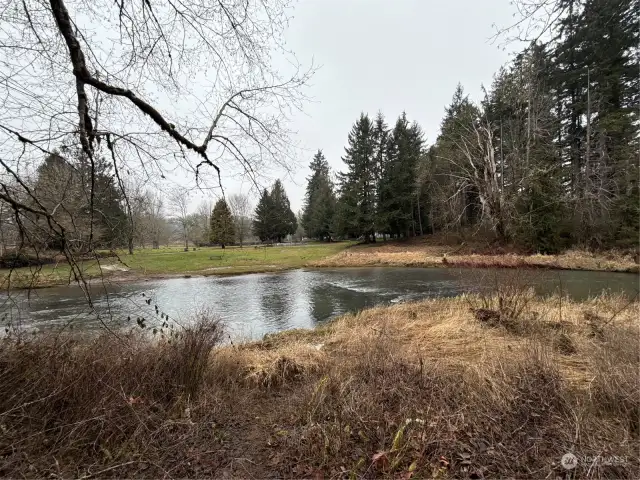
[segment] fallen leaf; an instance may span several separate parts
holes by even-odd
[[[372,456],[372,461],[377,467],[385,469],[388,464],[389,463],[387,455],[388,452],[383,451],[377,453]]]

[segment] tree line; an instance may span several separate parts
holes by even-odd
[[[548,42],[535,41],[495,74],[493,83],[479,103],[472,102],[459,84],[442,120],[440,132],[434,143],[427,146],[420,125],[402,113],[391,129],[381,112],[373,119],[363,112],[349,131],[343,161],[345,169],[333,176],[321,150],[313,157],[306,193],[302,223],[309,237],[320,239],[347,237],[375,241],[376,236],[406,237],[443,231],[479,232],[501,243],[513,243],[530,250],[551,253],[576,245],[594,248],[636,248],[639,239],[640,203],[638,182],[639,138],[639,101],[637,0],[562,0],[563,15],[550,26]]]
[[[67,138],[60,152],[48,153],[35,171],[6,165],[0,184],[0,247],[16,245],[59,250],[68,255],[100,248],[139,248],[182,240],[186,245],[243,243],[254,236],[263,242],[277,242],[294,233],[321,240],[352,237],[374,242],[379,237],[399,238],[446,231],[479,233],[502,243],[512,243],[533,251],[555,252],[576,244],[593,248],[637,248],[640,227],[639,170],[640,93],[637,16],[640,0],[558,0],[553,3],[553,20],[545,24],[545,40],[536,39],[497,72],[480,102],[473,102],[458,84],[442,119],[440,133],[432,144],[427,144],[421,126],[403,113],[389,126],[383,114],[361,114],[348,134],[341,172],[332,173],[322,151],[313,156],[302,215],[295,217],[281,181],[261,193],[255,212],[246,196],[230,196],[214,206],[205,200],[194,213],[189,206],[189,191],[177,188],[159,192],[136,182],[113,144],[115,137],[91,133],[95,148],[88,149]],[[27,137],[17,135],[21,145],[35,147]],[[6,126],[5,134],[15,136],[15,131]]]
[[[239,193],[232,194],[218,200],[213,207],[211,200],[204,200],[193,210],[188,188],[175,187],[160,191],[122,177],[105,159],[96,156],[92,165],[82,151],[63,148],[61,154],[55,152],[46,156],[33,175],[24,180],[25,186],[38,194],[35,198],[21,199],[31,211],[19,216],[15,215],[10,205],[0,200],[0,256],[10,249],[27,247],[38,252],[60,251],[65,250],[80,254],[91,254],[93,249],[127,249],[132,254],[136,248],[157,248],[161,245],[180,243],[187,249],[191,246],[243,244],[249,241],[279,242],[296,232],[298,224],[281,181],[277,180],[269,190],[264,190],[254,212],[249,195]],[[64,236],[60,235],[48,224],[53,221],[64,230]],[[51,213],[50,218],[38,215],[36,207],[45,209]]]

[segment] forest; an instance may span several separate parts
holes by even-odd
[[[183,164],[198,176],[206,166],[219,170],[203,150],[212,141],[222,147],[221,154],[233,154],[253,183],[251,194],[226,192],[221,187],[193,209],[193,187],[160,186],[165,173],[151,145],[145,146],[125,133],[87,129],[83,142],[65,133],[45,140],[56,147],[50,150],[8,126],[0,126],[6,137],[18,139],[16,148],[32,151],[34,169],[19,170],[20,155],[14,167],[5,162],[0,195],[0,251],[23,248],[63,252],[68,259],[100,249],[135,249],[180,243],[185,246],[238,244],[308,238],[323,241],[354,238],[366,242],[448,232],[480,238],[499,245],[510,245],[524,252],[556,253],[575,246],[591,250],[636,250],[640,233],[639,170],[639,74],[637,0],[561,0],[555,4],[557,15],[526,47],[495,73],[480,99],[470,99],[462,85],[452,86],[453,96],[444,110],[438,137],[428,144],[419,122],[404,111],[393,121],[382,112],[360,114],[347,134],[342,166],[333,172],[321,149],[311,161],[303,208],[297,215],[292,210],[283,182],[278,179],[268,189],[254,180],[255,161],[238,150],[232,136],[207,137],[199,148],[185,138],[173,136],[179,147],[198,153],[203,161]],[[262,153],[251,158],[271,157],[271,164],[284,165],[279,143],[267,147],[266,139],[280,142],[265,119],[259,121],[262,132],[247,127],[257,121],[257,112],[241,110],[235,99],[241,90],[221,106],[215,128],[234,111],[248,124],[241,129]],[[99,122],[101,98],[111,90],[97,84],[95,123]],[[308,79],[292,80],[290,96]],[[269,87],[260,93],[279,96],[281,87]],[[134,158],[138,157],[146,174],[137,176]],[[43,113],[43,125],[53,120]],[[268,117],[277,126],[281,117]],[[158,137],[147,134],[145,143]],[[160,129],[173,128],[160,122]]]
[[[496,73],[480,102],[472,102],[459,83],[442,119],[440,133],[433,144],[428,145],[418,121],[410,121],[404,111],[390,127],[381,111],[374,117],[363,112],[350,129],[343,159],[344,169],[333,176],[321,150],[313,158],[306,192],[303,225],[308,236],[319,239],[346,237],[375,241],[377,237],[402,238],[443,231],[470,231],[500,244],[511,243],[533,252],[554,253],[576,245],[592,249],[630,248],[638,245],[640,214],[638,181],[639,139],[638,1],[588,0],[583,6],[567,1],[564,16],[547,32],[548,40],[535,40]]]

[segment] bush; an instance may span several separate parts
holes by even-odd
[[[489,326],[496,326],[501,325],[513,331],[524,331],[528,326],[533,315],[529,308],[535,297],[532,285],[531,272],[526,272],[522,270],[511,270],[507,272],[495,272],[493,280],[488,284],[487,279],[478,280],[477,285],[483,285],[487,287],[480,290],[475,294],[467,297],[470,307],[476,319]]]
[[[76,464],[91,464],[129,459],[131,455],[160,449],[171,434],[164,426],[169,418],[189,418],[189,407],[204,383],[204,374],[213,348],[222,338],[221,326],[217,321],[201,317],[193,326],[189,326],[167,339],[155,341],[139,331],[116,337],[106,333],[92,339],[55,336],[37,338],[8,337],[0,342],[0,423],[3,433],[0,437],[1,466],[0,475],[11,476],[29,469],[42,478],[57,462],[72,458]],[[28,469],[22,452],[29,452]]]
[[[0,256],[0,268],[8,269],[35,266],[39,266],[55,262],[53,258],[48,256],[43,256],[21,252],[8,252]]]

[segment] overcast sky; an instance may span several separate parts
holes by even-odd
[[[436,139],[445,107],[450,101],[457,83],[461,83],[475,101],[481,98],[481,84],[490,85],[493,75],[509,58],[509,53],[490,40],[495,31],[493,24],[504,26],[513,21],[509,0],[300,0],[296,5],[286,38],[287,44],[304,66],[312,60],[321,67],[314,77],[308,92],[315,100],[307,105],[304,114],[295,115],[293,127],[298,133],[294,140],[309,150],[299,160],[301,165],[292,178],[284,178],[284,184],[295,212],[302,206],[309,162],[316,149],[321,148],[334,171],[344,169],[341,159],[349,130],[362,110],[374,116],[379,109],[386,115],[388,124],[392,125],[399,114],[405,109],[409,118],[420,123],[430,144]],[[228,191],[238,190],[236,185],[229,185]]]

